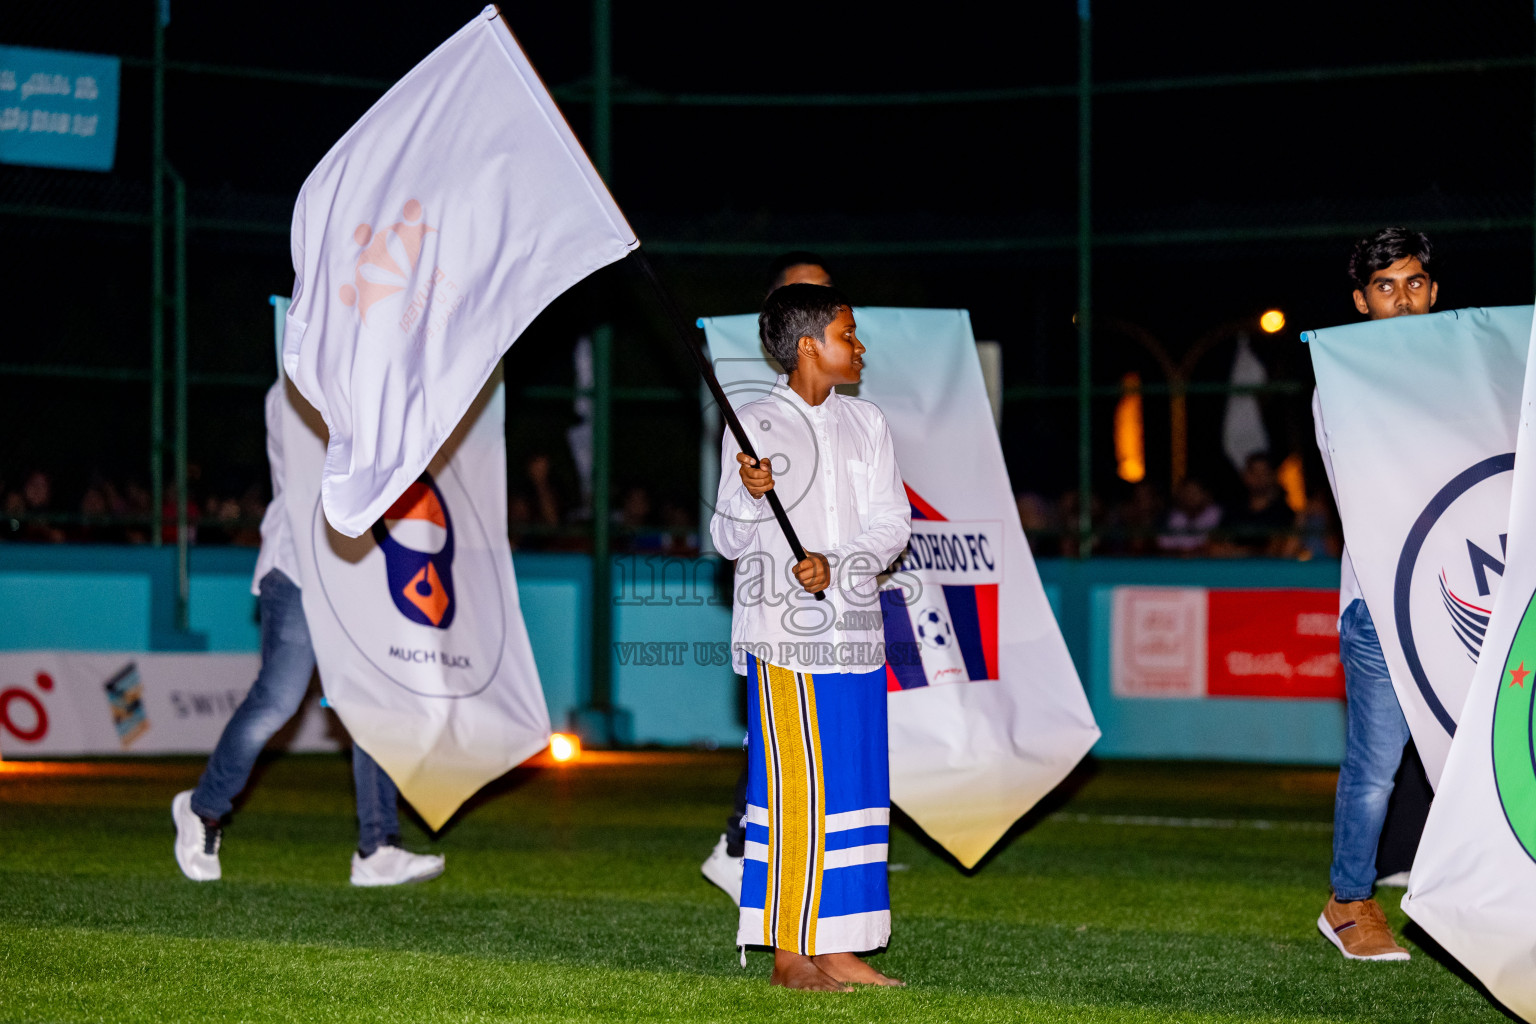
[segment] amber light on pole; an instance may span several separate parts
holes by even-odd
[[[1115,408],[1113,430],[1118,478],[1130,483],[1139,483],[1146,477],[1145,434],[1140,375],[1132,371],[1122,377],[1122,394]]]

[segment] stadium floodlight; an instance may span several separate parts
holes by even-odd
[[[1272,309],[1263,313],[1259,320],[1260,327],[1267,333],[1272,334],[1277,333],[1284,328],[1286,321],[1283,312],[1277,309]]]

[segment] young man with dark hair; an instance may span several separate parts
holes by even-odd
[[[1283,555],[1290,532],[1295,525],[1296,516],[1287,503],[1283,489],[1278,482],[1275,463],[1268,451],[1250,453],[1245,460],[1242,475],[1244,498],[1223,513],[1222,530],[1228,535],[1230,548],[1236,552],[1252,555],[1277,557]]]
[[[1396,943],[1381,908],[1372,896],[1378,847],[1397,771],[1411,733],[1396,696],[1371,615],[1346,548],[1342,553],[1339,632],[1347,701],[1346,748],[1337,784],[1331,876],[1332,894],[1317,922],[1319,929],[1347,958],[1363,960],[1409,960],[1409,952]],[[1371,319],[1428,313],[1436,303],[1438,287],[1430,275],[1432,249],[1425,234],[1395,227],[1384,229],[1356,243],[1348,265],[1356,310]],[[1312,406],[1317,438],[1331,487],[1337,496],[1326,427],[1315,391]]]
[[[891,931],[888,887],[889,773],[883,633],[878,627],[878,576],[910,540],[910,512],[885,418],[873,403],[837,394],[836,386],[860,382],[864,352],[851,307],[835,288],[790,283],[769,295],[758,323],[764,345],[785,370],[769,395],[737,411],[762,461],[738,452],[730,434],[723,439],[722,469],[711,533],[719,553],[738,562],[732,621],[733,665],[751,680],[747,837],[737,944],[774,948],[772,984],[799,989],[846,991],[849,983],[898,985],[855,955],[886,946]],[[769,489],[779,494],[807,554],[796,562],[765,500]]]
[[[739,906],[743,868],[746,828],[744,820],[747,811],[746,798],[748,774],[744,768],[736,784],[732,810],[727,819],[726,829],[701,867],[702,875],[723,891]],[[810,251],[797,250],[784,253],[774,259],[769,266],[769,294],[788,284],[806,284],[830,287],[833,282],[824,260]]]

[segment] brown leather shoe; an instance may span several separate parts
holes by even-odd
[[[1411,956],[1406,949],[1396,944],[1383,912],[1378,903],[1373,899],[1341,903],[1331,896],[1317,922],[1319,931],[1349,959],[1379,961],[1407,961]]]

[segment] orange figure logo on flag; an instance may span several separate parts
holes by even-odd
[[[425,223],[422,204],[417,199],[409,199],[402,208],[402,220],[375,232],[371,225],[364,223],[354,228],[353,239],[363,250],[357,259],[354,271],[354,283],[340,286],[338,296],[344,305],[357,307],[360,319],[366,326],[368,312],[376,303],[406,289],[420,262],[425,236],[438,230]],[[406,266],[401,266],[402,255]]]

